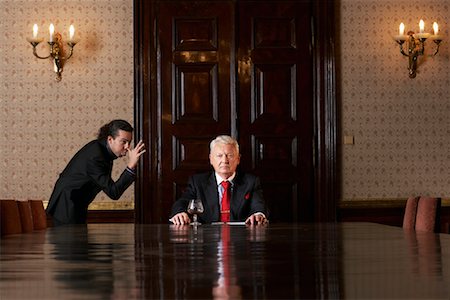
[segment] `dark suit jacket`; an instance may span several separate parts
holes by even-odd
[[[106,140],[95,140],[90,142],[77,152],[60,175],[56,183],[48,205],[46,210],[48,214],[52,216],[56,224],[62,224],[85,223],[87,216],[87,209],[89,205],[100,191],[104,191],[112,200],[117,200],[132,183],[135,177],[131,172],[124,170],[119,179],[115,183],[111,177],[113,160],[117,158],[107,147]]]
[[[187,211],[189,200],[201,198],[204,208],[204,213],[198,216],[199,223],[208,223],[220,221],[220,214],[219,197],[217,188],[217,184],[214,172],[193,175],[189,180],[188,186],[181,198],[176,201],[172,207],[172,216],[178,213]],[[251,215],[257,212],[261,212],[267,215],[261,186],[259,178],[253,175],[238,172],[233,181],[231,202],[230,205],[230,221],[245,221]]]

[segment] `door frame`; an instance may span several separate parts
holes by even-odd
[[[333,222],[337,220],[338,178],[337,170],[338,162],[337,150],[338,130],[338,116],[336,90],[335,26],[335,0],[321,1],[310,0],[313,4],[313,14],[311,18],[313,33],[313,67],[314,93],[313,97],[314,107],[314,162],[315,166],[314,183],[314,222]],[[135,223],[159,223],[161,205],[158,199],[152,199],[159,189],[158,180],[161,172],[159,163],[160,129],[158,118],[160,113],[156,104],[160,99],[160,93],[154,77],[158,72],[158,67],[155,63],[158,53],[155,37],[155,32],[144,32],[143,28],[154,28],[155,12],[153,8],[156,1],[152,0],[133,0],[134,42],[134,132],[135,141],[142,139],[146,142],[148,151],[139,162],[137,178],[135,184]]]

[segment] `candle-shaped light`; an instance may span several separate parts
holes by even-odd
[[[434,35],[437,35],[438,33],[438,26],[437,22],[434,22],[433,25]]]
[[[38,30],[38,26],[39,25],[35,24],[33,26],[33,38],[35,39],[37,38]]]
[[[70,25],[69,32],[69,41],[72,42],[74,37],[74,34],[75,30],[73,25]]]
[[[418,32],[423,33],[424,33],[424,21],[421,19],[419,23],[419,25],[420,31]]]
[[[50,35],[49,42],[53,42],[54,27],[55,26],[51,23],[49,27],[49,31]]]
[[[399,28],[399,35],[402,36],[404,35],[404,31],[405,27],[404,23],[400,23]]]

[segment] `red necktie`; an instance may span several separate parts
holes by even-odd
[[[230,182],[224,180],[221,184],[224,189],[221,202],[221,221],[224,222],[229,222],[230,220],[230,194]]]

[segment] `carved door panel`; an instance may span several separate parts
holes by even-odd
[[[208,158],[210,140],[220,134],[230,134],[238,138],[242,156],[240,168],[260,176],[273,221],[308,221],[314,219],[313,192],[314,181],[313,166],[313,84],[311,44],[311,4],[306,1],[139,1],[139,31],[137,44],[144,47],[137,60],[142,62],[143,68],[137,79],[141,108],[141,127],[149,145],[149,163],[145,164],[137,186],[137,221],[155,223],[166,222],[173,202],[181,193],[190,175],[211,169]]]
[[[242,154],[241,167],[260,176],[271,215],[273,221],[313,221],[312,207],[313,181],[313,95],[311,35],[311,4],[307,2],[264,2],[257,4],[243,1],[238,4],[239,17],[238,48],[238,105],[239,109],[238,124],[239,139]]]
[[[210,169],[208,157],[210,140],[218,134],[229,134],[234,122],[231,117],[232,101],[231,91],[233,84],[231,73],[233,64],[231,55],[234,35],[233,6],[231,2],[209,1],[161,2],[159,4],[158,26],[158,40],[160,48],[160,72],[161,146],[159,155],[161,173],[159,179],[161,188],[158,197],[161,201],[163,216],[167,217],[173,202],[181,193],[190,175]]]

